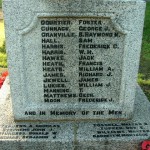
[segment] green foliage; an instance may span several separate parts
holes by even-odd
[[[138,82],[142,88],[144,92],[150,101],[150,2],[147,2],[146,10],[144,27],[143,38],[142,48],[141,55],[140,67],[139,69]]]
[[[150,79],[145,79],[145,75],[143,74],[138,74],[138,83],[141,85],[145,85],[150,87]]]
[[[146,79],[144,74],[139,73],[138,76],[138,82],[142,88],[144,92],[150,101],[150,79]]]
[[[0,67],[5,68],[7,67],[7,58],[6,51],[5,42],[4,42],[2,47],[0,47]]]
[[[141,53],[141,57],[140,68],[139,72],[144,74],[145,76],[145,78],[150,79],[150,2],[147,2],[146,14],[144,15],[146,15],[145,18],[144,28],[143,37],[142,49]]]
[[[150,30],[149,26],[150,20],[150,2],[147,2],[146,8],[145,19],[144,25],[144,29],[143,36],[144,34],[143,39],[143,40],[148,42],[149,44],[150,42],[150,37],[149,39],[150,34]]]
[[[2,8],[2,0],[0,0],[0,8]]]
[[[0,53],[0,67],[5,68],[7,67],[7,55],[3,53]]]
[[[0,47],[0,53],[6,53],[5,40],[2,47]]]

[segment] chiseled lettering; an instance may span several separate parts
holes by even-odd
[[[79,97],[94,97],[94,94],[92,93],[79,93]]]
[[[65,84],[59,84],[61,83],[57,84],[51,84],[47,83],[49,84],[44,83],[44,88],[65,88],[66,87]]]
[[[97,78],[82,78],[78,81],[81,82],[98,82],[99,79]]]
[[[46,50],[42,50],[42,54],[45,55],[55,55],[64,54],[63,50],[52,50],[48,51]]]
[[[44,88],[44,93],[67,93],[71,91],[68,89],[54,89]]]
[[[61,44],[42,44],[42,49],[63,49],[63,45]]]
[[[87,48],[87,49],[89,48],[94,49],[98,49],[96,48],[100,49],[98,48],[103,49],[110,49],[110,44],[79,44],[79,48]]]
[[[103,71],[103,67],[79,67],[79,71]]]
[[[50,115],[56,115],[54,116],[65,115],[76,115],[76,112],[74,111],[50,111]]]
[[[103,83],[79,83],[79,87],[103,87]]]
[[[52,73],[45,73],[44,72],[43,77],[65,77],[65,75],[63,75],[63,73],[58,72],[60,73],[54,73],[50,72]]]
[[[86,38],[95,37],[93,38],[98,37],[115,37],[118,35],[114,33],[114,34],[110,32],[111,33],[106,32],[79,32],[79,37],[80,37],[84,38],[82,37]],[[86,28],[82,28],[82,30],[87,31],[88,30],[92,30],[93,29],[94,30],[93,28],[87,28],[89,29]],[[97,31],[100,31],[100,29],[97,29]],[[95,31],[96,31],[96,27],[95,30]]]
[[[43,66],[46,66],[44,67],[49,66],[63,66],[64,68],[64,66],[63,62],[59,62],[55,61],[56,62],[51,61],[53,62],[49,61],[51,62],[43,62]],[[54,56],[53,58],[55,58]],[[51,56],[51,58],[52,58],[52,57]]]
[[[36,112],[34,111],[25,111],[25,115],[36,115]]]
[[[94,60],[94,56],[89,56],[81,55],[79,58],[79,60]]]
[[[103,76],[103,73],[93,72],[89,73],[89,72],[84,73],[86,72],[79,72],[79,77],[92,77],[96,76],[94,77]]]
[[[41,25],[70,25],[71,23],[71,21],[69,20],[51,20],[45,19],[47,20],[41,20]]]
[[[64,60],[64,56],[63,55],[59,56],[49,56],[45,55],[47,56],[42,56],[42,59],[45,60],[50,60],[48,61],[53,60]]]
[[[56,71],[61,72],[63,71],[62,67],[43,67],[43,71],[49,71],[47,72],[51,71],[55,71],[56,73]]]
[[[55,39],[47,39],[43,38],[42,41],[42,43],[57,43],[59,42]]]
[[[63,78],[45,78],[43,82],[62,82],[60,83],[64,82],[68,82],[67,79]]]
[[[46,26],[42,26],[41,29],[41,31],[68,31],[69,27],[58,27]]]
[[[43,102],[48,103],[46,102],[50,103],[54,103],[52,102],[59,103],[60,101],[60,99],[47,99],[49,98],[43,100],[45,101]]]
[[[59,94],[55,93],[57,94],[45,93],[44,96],[46,98],[54,98],[58,97],[59,98],[64,98],[62,97],[67,98],[74,98],[79,96],[76,94],[69,93],[71,94],[67,93],[69,94]]]
[[[80,24],[87,25],[102,25],[102,21],[100,20],[79,20],[79,26]]]
[[[104,115],[104,111],[93,111],[93,115]]]
[[[99,62],[93,61],[79,61],[79,66],[82,66],[80,65],[85,66],[90,66],[103,65],[103,64],[100,60]]]
[[[52,33],[42,32],[41,36],[44,37],[76,37],[75,33],[70,32],[60,33],[54,33],[56,32]]]
[[[108,114],[111,115],[121,115],[122,113],[122,111],[109,110]]]
[[[78,101],[84,103],[92,103],[90,102],[94,103],[103,102],[107,102],[109,100],[106,98],[79,98]]]

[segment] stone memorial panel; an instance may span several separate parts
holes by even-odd
[[[58,5],[54,2],[45,2],[41,1],[37,2],[36,6],[40,6],[37,11],[31,1],[29,5],[22,3],[10,5],[11,1],[4,1],[4,2],[4,11],[10,9],[5,13],[6,27],[6,33],[11,32],[11,36],[7,37],[8,49],[8,56],[11,84],[14,116],[16,120],[65,120],[92,119],[127,119],[132,118],[134,106],[136,81],[140,50],[144,11],[137,11],[145,7],[143,2],[136,3],[135,1],[123,3],[115,1],[108,6],[100,1],[95,1],[94,12],[91,12],[91,9],[87,7],[93,4],[88,0],[84,7],[84,13],[80,9],[81,1],[75,2],[68,2],[68,5]],[[66,13],[66,9],[72,9],[71,12]],[[12,19],[10,14],[13,10],[14,15]],[[19,14],[16,12],[15,7],[18,7]],[[115,4],[118,4],[118,9],[115,9]],[[137,21],[136,17],[137,15],[141,16]],[[132,24],[138,24],[138,26],[132,26]],[[78,4],[79,7],[73,7]],[[11,20],[15,20],[8,24]],[[44,5],[47,4],[49,8]]]
[[[30,105],[25,107],[20,115],[29,118],[29,116],[33,116],[33,118],[46,119],[88,119],[123,118],[127,118],[130,114],[120,108],[126,101],[124,95],[125,95],[122,82],[123,78],[122,73],[124,68],[122,68],[125,62],[123,58],[126,50],[125,47],[125,41],[126,35],[125,31],[117,28],[117,26],[110,17],[103,18],[101,17],[90,17],[84,18],[72,17],[43,17],[41,16],[37,18],[36,25],[34,28],[30,27],[20,32],[22,45],[24,62],[23,64],[25,68],[23,80],[26,91],[24,94],[25,101]],[[38,76],[35,80],[35,71]],[[38,108],[31,107],[36,104]],[[31,84],[26,84],[28,80]],[[33,44],[33,40],[37,42]],[[33,88],[34,85],[37,88]],[[34,70],[32,69],[34,65]]]
[[[107,0],[69,0],[65,1],[61,0],[3,0],[3,7],[5,23],[6,39],[6,45],[8,57],[9,78],[7,78],[0,92],[0,149],[15,150],[36,150],[54,150],[100,150],[104,150],[108,149],[117,150],[139,150],[142,141],[150,138],[150,115],[149,117],[150,106],[148,100],[136,83],[139,63],[144,18],[145,4],[144,0],[115,0],[111,1]]]

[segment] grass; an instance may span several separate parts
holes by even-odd
[[[7,67],[7,55],[3,53],[0,53],[0,67],[5,68]]]
[[[5,37],[4,28],[4,24],[3,20],[0,20],[0,67],[5,68],[7,67],[7,57],[5,49],[5,44],[4,46],[5,42],[4,44]],[[0,5],[2,1],[0,0]]]
[[[143,37],[142,50],[141,55],[141,59],[139,72],[141,73],[145,73],[144,74],[146,78],[150,78],[150,2],[148,3],[147,1],[147,5],[146,14],[144,28]]]
[[[0,8],[2,8],[2,0],[0,0]]]
[[[4,24],[3,20],[0,20],[0,48],[2,46],[5,38],[4,29]]]
[[[146,95],[150,101],[150,79],[145,79],[145,75],[139,73],[138,76],[138,82]]]
[[[138,82],[147,96],[150,101],[150,2],[147,2],[147,4],[145,20],[144,26],[143,39],[142,45],[141,58],[139,70],[139,73]]]

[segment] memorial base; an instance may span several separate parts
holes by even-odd
[[[33,121],[35,122],[30,121],[26,121],[14,122],[13,115],[11,107],[11,100],[9,83],[9,79],[7,79],[4,84],[4,85],[0,91],[0,150],[140,150],[140,144],[142,141],[150,138],[150,104],[141,89],[137,86],[135,109],[134,116],[132,120],[124,121],[87,121],[57,122],[51,122]]]

